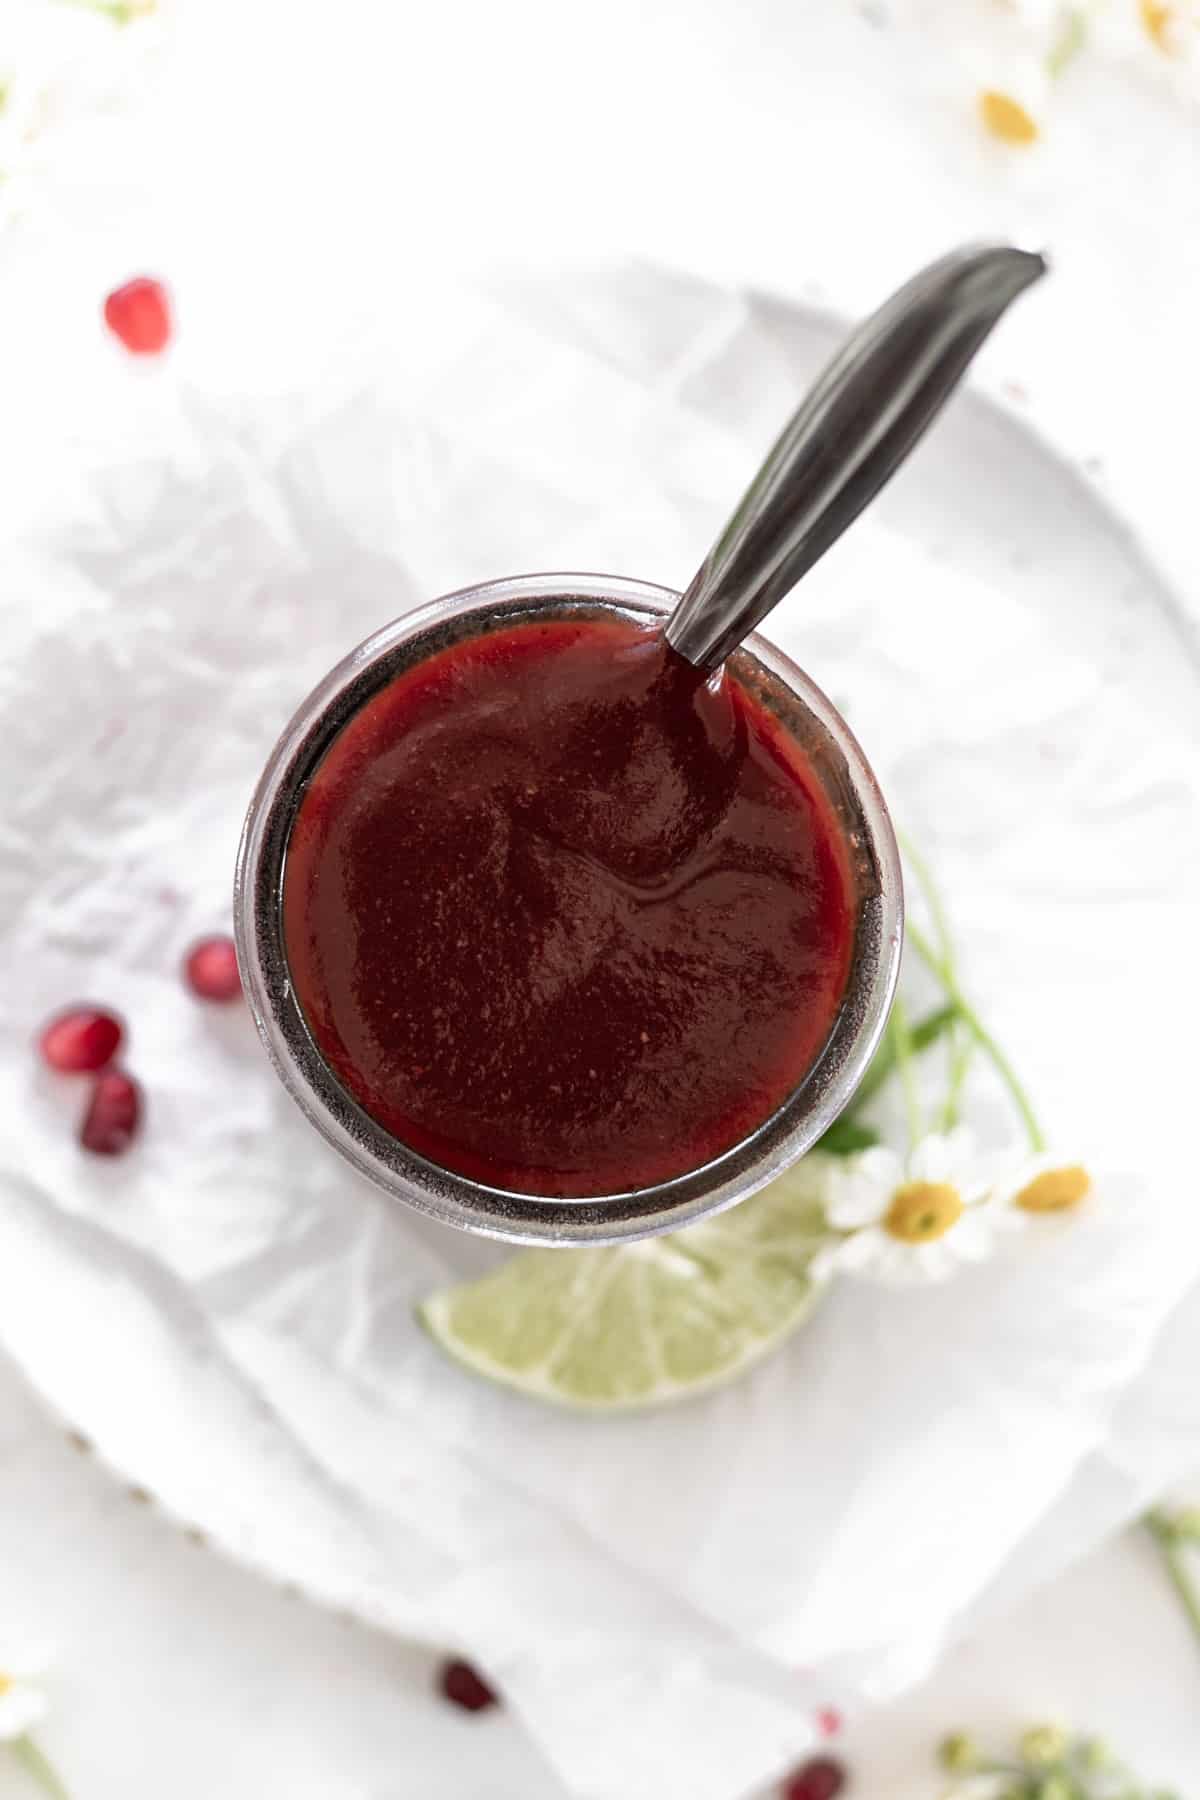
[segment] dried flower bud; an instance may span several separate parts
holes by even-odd
[[[1067,1734],[1058,1725],[1042,1723],[1031,1727],[1023,1733],[1019,1741],[1019,1751],[1026,1762],[1034,1769],[1050,1767],[1062,1760],[1068,1748]],[[1039,1800],[1059,1800],[1058,1796],[1045,1794],[1039,1789]],[[1072,1800],[1068,1789],[1066,1800]]]
[[[939,1759],[944,1769],[956,1773],[966,1773],[976,1770],[980,1763],[980,1753],[974,1740],[965,1733],[955,1733],[946,1737],[939,1747]]]

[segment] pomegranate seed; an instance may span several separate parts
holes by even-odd
[[[842,1716],[836,1708],[826,1707],[818,1710],[816,1716],[817,1727],[821,1735],[826,1738],[833,1738],[839,1735],[843,1727],[843,1721]]]
[[[184,964],[185,979],[194,994],[206,1002],[227,1003],[241,996],[242,988],[234,942],[228,936],[214,936],[198,941],[187,954]]]
[[[138,1129],[142,1104],[140,1087],[132,1078],[118,1071],[106,1070],[96,1076],[80,1132],[80,1142],[83,1148],[95,1154],[110,1156],[120,1155],[129,1147]]]
[[[41,1034],[39,1045],[43,1058],[50,1067],[61,1073],[95,1072],[103,1068],[116,1054],[124,1035],[121,1021],[111,1013],[95,1007],[77,1006],[64,1011],[49,1022]]]
[[[131,280],[108,295],[103,308],[105,323],[131,353],[138,354],[158,354],[165,348],[171,336],[172,324],[168,294],[162,283],[152,278],[143,276]]]
[[[846,1781],[846,1774],[842,1766],[831,1758],[819,1757],[808,1761],[785,1782],[782,1792],[782,1800],[831,1800],[842,1791]]]
[[[462,1660],[450,1660],[443,1665],[439,1673],[438,1686],[445,1698],[458,1707],[471,1712],[482,1711],[498,1704],[498,1696],[472,1665]]]

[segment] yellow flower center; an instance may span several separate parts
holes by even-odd
[[[964,1204],[958,1190],[950,1184],[915,1181],[896,1189],[884,1221],[885,1230],[903,1242],[917,1244],[933,1241],[948,1232],[963,1214]]]
[[[13,1678],[0,1670],[0,1697],[5,1694],[13,1687]]]
[[[1157,47],[1166,54],[1173,54],[1176,49],[1175,30],[1176,24],[1175,5],[1166,0],[1140,0],[1140,14],[1144,28]]]
[[[982,91],[979,97],[979,112],[986,129],[1004,142],[1015,145],[1029,145],[1039,137],[1039,128],[1035,120],[1023,105],[1013,97],[999,90]]]
[[[1068,1210],[1077,1205],[1088,1193],[1092,1184],[1088,1171],[1082,1165],[1072,1165],[1046,1171],[1037,1176],[1015,1195],[1015,1205],[1034,1214]]]

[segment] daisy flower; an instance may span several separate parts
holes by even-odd
[[[1040,1215],[1070,1211],[1080,1204],[1093,1189],[1092,1176],[1082,1163],[1065,1161],[1061,1155],[1040,1152],[1028,1156],[1016,1164],[993,1186],[991,1200],[1001,1207],[1017,1209],[1025,1214]]]
[[[1184,52],[1200,24],[1200,9],[1195,0],[1139,0],[1139,18],[1143,30],[1159,51],[1168,56],[1179,56]]]
[[[1052,83],[1045,66],[1035,59],[1022,59],[1012,63],[994,83],[980,88],[977,101],[980,119],[989,134],[1007,144],[1024,147],[1035,143],[1042,134],[1049,106]]]
[[[991,49],[997,60],[986,74],[980,69],[977,103],[980,120],[990,135],[1011,146],[1029,147],[1042,136],[1049,111],[1053,86],[1081,50],[1089,34],[1094,0],[1079,0],[1073,5],[1057,0],[1035,4],[1026,1],[1010,8],[1014,27],[1003,46]]]
[[[960,1128],[946,1135],[927,1135],[905,1156],[881,1145],[833,1163],[826,1173],[824,1205],[828,1225],[844,1235],[817,1255],[812,1272],[819,1280],[844,1272],[897,1284],[944,1279],[962,1264],[981,1261],[992,1251],[998,1233],[1019,1220],[1012,1208],[1002,1209],[986,1202],[991,1186],[968,1133]]]
[[[51,1661],[46,1653],[26,1647],[7,1661],[0,1659],[0,1741],[50,1800],[69,1800],[68,1792],[56,1770],[31,1734],[49,1711],[49,1700],[43,1681]]]
[[[0,1661],[0,1743],[10,1743],[24,1736],[42,1721],[49,1709],[49,1701],[42,1682],[48,1670],[49,1659],[45,1654],[26,1650],[9,1662]]]

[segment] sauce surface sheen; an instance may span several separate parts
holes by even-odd
[[[633,1190],[701,1166],[757,1129],[808,1073],[828,1038],[846,986],[855,923],[847,849],[831,803],[803,751],[774,715],[731,675],[707,683],[666,645],[659,629],[612,617],[564,617],[506,625],[433,654],[383,687],[339,732],[302,795],[289,839],[284,876],[284,934],[292,981],[314,1040],[346,1091],[386,1129],[433,1162],[494,1186],[537,1195],[580,1197]]]

